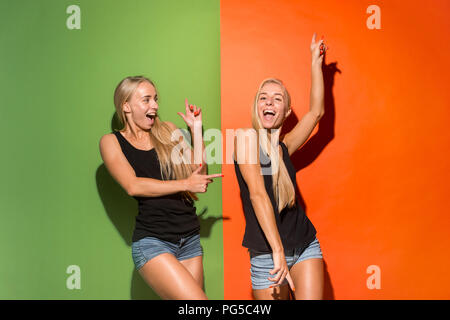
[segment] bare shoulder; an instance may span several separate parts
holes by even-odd
[[[117,139],[113,133],[109,133],[102,136],[99,142],[100,151],[103,153],[107,152],[107,151],[118,147],[119,145]]]
[[[257,138],[257,134],[255,129],[251,128],[240,128],[235,131],[234,140],[235,146],[240,145],[243,147],[247,147],[253,143],[248,143],[251,142],[256,142]]]
[[[236,136],[244,134],[255,133],[256,135],[256,130],[253,128],[240,128],[236,129]]]
[[[256,130],[252,128],[239,128],[237,129],[236,129],[234,137],[235,143],[246,144],[247,144],[245,140],[242,139],[251,138],[255,138],[257,137]]]
[[[109,133],[104,135],[100,138],[100,145],[102,145],[109,144],[115,140],[117,140],[114,134],[113,133]]]
[[[258,150],[258,142],[256,130],[252,128],[240,128],[235,131],[234,142],[235,150],[234,159],[240,164],[257,164],[259,157],[257,150]]]

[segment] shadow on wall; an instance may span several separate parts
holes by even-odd
[[[337,72],[341,74],[341,70],[337,68],[337,61],[326,65],[325,61],[322,67],[324,79],[324,104],[325,112],[318,124],[318,130],[315,135],[310,138],[301,148],[291,155],[292,162],[297,172],[306,167],[314,161],[331,141],[334,137],[335,117],[335,104],[332,90],[334,85],[334,79]],[[327,258],[324,255],[324,300],[335,300],[334,293],[325,259]],[[283,126],[282,131],[282,135],[292,130],[299,121],[299,120],[293,111]],[[296,192],[299,202],[307,215],[307,208],[304,200],[298,188],[298,183]],[[317,230],[318,238],[320,238],[320,230]]]
[[[135,222],[135,217],[138,211],[137,201],[128,195],[116,181],[111,177],[104,164],[102,164],[97,170],[96,178],[98,191],[107,215],[129,248],[130,252],[129,256],[125,258],[131,259],[131,240]],[[146,284],[138,272],[133,267],[130,294],[130,299],[159,299],[158,295]]]
[[[137,201],[128,195],[118,183],[112,178],[104,164],[101,164],[96,171],[96,179],[97,189],[105,210],[109,218],[127,245],[130,249],[129,259],[132,259],[131,254],[131,244],[135,223],[135,217],[138,212],[138,208]],[[130,290],[130,298],[134,300],[160,300],[160,298],[142,278],[138,271],[133,268],[131,285]],[[224,218],[220,217],[206,217],[207,208],[205,206],[198,215],[200,224],[200,236],[203,238],[210,238],[211,230],[215,222]],[[111,131],[122,129],[114,112],[111,123]]]

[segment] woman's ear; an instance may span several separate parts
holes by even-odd
[[[128,102],[125,102],[123,105],[123,111],[126,112],[131,112],[131,108]]]
[[[286,118],[291,114],[292,110],[290,107],[289,109],[286,113],[285,118]]]

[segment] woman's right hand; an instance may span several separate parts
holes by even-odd
[[[268,280],[276,282],[269,287],[272,288],[278,286],[282,284],[285,278],[291,288],[295,293],[295,287],[292,279],[290,275],[283,249],[282,251],[276,251],[272,253],[273,260],[274,264],[274,268],[270,272],[271,276],[275,274],[275,277],[271,278],[269,276]]]
[[[223,177],[223,174],[214,174],[208,175],[200,174],[200,171],[202,168],[201,164],[191,175],[190,177],[185,180],[187,192],[188,191],[195,193],[202,193],[206,192],[208,184],[212,182],[213,182],[212,178]]]

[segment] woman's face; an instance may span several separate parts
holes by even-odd
[[[285,99],[282,88],[279,84],[273,83],[267,83],[262,87],[258,97],[257,104],[258,115],[262,125],[266,129],[275,129],[280,127],[283,123],[286,117],[289,115],[290,111],[285,109]]]
[[[157,101],[158,99],[157,95],[156,90],[153,85],[146,81],[144,81],[138,85],[130,100],[124,104],[124,111],[130,113],[133,122],[144,130],[149,129],[153,126],[155,119],[157,115],[158,105]]]

